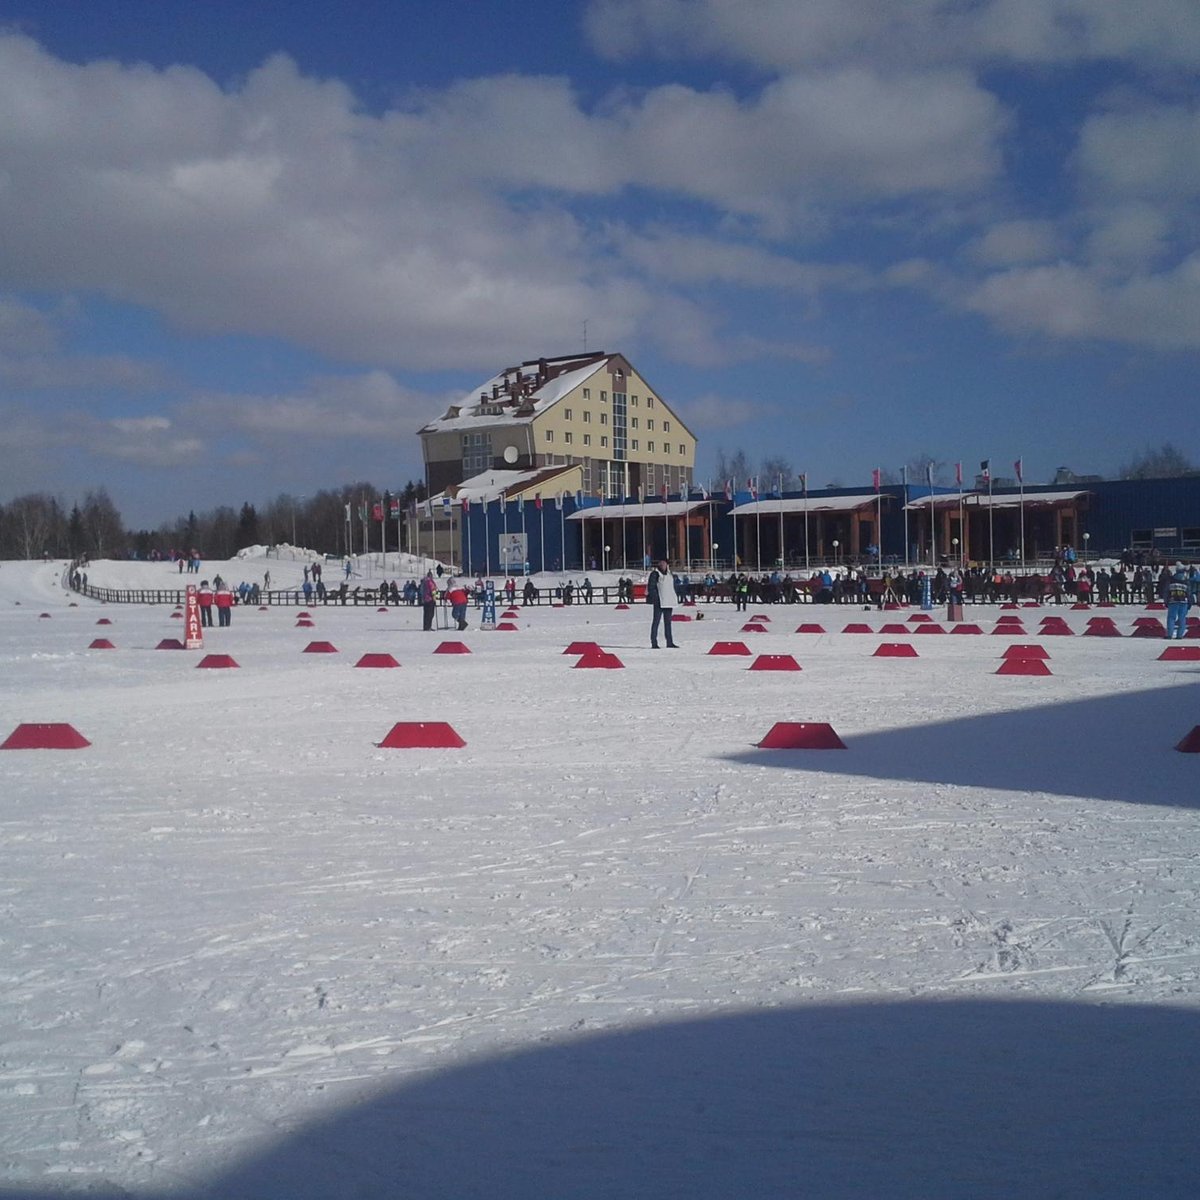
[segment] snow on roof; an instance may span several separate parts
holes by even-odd
[[[527,396],[524,402],[534,410],[518,416],[518,405],[502,392],[506,379],[537,380],[537,364],[529,364],[509,369],[494,376],[450,406],[447,413],[425,425],[421,431],[477,429],[492,426],[528,423],[578,386],[606,367],[609,355],[586,362],[576,369],[554,376]],[[481,400],[482,395],[490,398],[495,388],[501,389],[501,396],[494,403],[499,405],[502,397],[506,404],[501,412],[483,413],[477,411],[490,402]],[[448,415],[456,409],[460,410],[456,416]]]
[[[778,498],[762,498],[737,505],[731,510],[730,515],[741,516],[807,512],[811,513],[852,511],[889,498],[888,494],[868,493],[834,496],[818,496]]]
[[[908,510],[925,510],[932,505],[937,508],[956,508],[961,503],[974,507],[1016,507],[1022,504],[1028,506],[1072,502],[1090,494],[1087,490],[1065,491],[1060,490],[1050,491],[1044,490],[994,494],[990,498],[986,491],[972,491],[963,493],[961,497],[956,493],[941,493],[913,498],[906,506]]]
[[[567,517],[567,521],[607,521],[627,519],[650,519],[685,515],[709,502],[702,500],[677,500],[664,503],[660,500],[650,500],[646,504],[598,505],[577,511]]]
[[[455,488],[455,497],[460,500],[464,497],[473,503],[482,503],[525,490],[525,486],[540,482],[552,483],[558,476],[578,469],[575,464],[552,468],[542,467],[520,470],[487,470],[462,482]],[[440,501],[441,496],[433,498],[435,502]]]

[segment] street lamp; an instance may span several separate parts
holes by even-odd
[[[1083,556],[1085,563],[1088,559],[1088,546],[1091,536],[1089,532],[1084,532],[1082,536],[1084,544],[1084,554]]]
[[[603,555],[602,570],[606,572],[608,568],[607,566],[609,553],[611,548],[607,543],[603,547]]]
[[[952,538],[953,556],[958,565],[961,567],[961,561],[958,555],[959,538],[955,537]]]
[[[840,543],[838,539],[833,539],[832,544],[835,554],[835,564],[840,564],[840,555],[839,551]]]

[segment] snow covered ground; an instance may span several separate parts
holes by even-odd
[[[1200,756],[1172,749],[1200,720],[1200,662],[1160,662],[1161,640],[1037,636],[1042,610],[1023,610],[1025,635],[993,636],[999,609],[968,609],[982,637],[840,633],[846,622],[897,623],[909,614],[812,607],[770,607],[767,633],[739,633],[744,618],[722,605],[677,628],[680,651],[649,650],[647,607],[529,609],[516,632],[466,632],[471,655],[437,655],[415,608],[314,608],[314,629],[296,628],[296,609],[234,610],[232,628],[207,630],[205,650],[231,653],[239,670],[196,670],[199,653],[155,650],[183,624],[164,608],[77,603],[59,585],[63,564],[0,564],[0,741],[22,722],[69,722],[93,744],[84,750],[0,752],[0,1196],[199,1197],[256,1200],[361,1197],[540,1200],[599,1197],[1193,1197],[1200,1194]],[[776,720],[832,723],[846,750],[774,751],[755,748]],[[380,749],[376,743],[403,721],[449,721],[467,742],[464,749]],[[180,585],[169,565],[94,562],[90,581],[111,586]],[[1050,653],[1050,677],[994,674],[1009,642],[1042,644]],[[299,581],[300,562],[255,560],[204,566],[233,580]],[[706,654],[718,639],[797,657],[802,672],[749,671],[750,658]],[[626,670],[579,670],[562,649],[574,639],[595,640],[621,657]],[[874,658],[880,641],[911,641],[919,658]],[[355,669],[367,652],[393,653],[400,670]],[[1125,634],[1143,609],[1109,610]],[[339,653],[302,653],[317,638]],[[1090,614],[1064,612],[1078,633]],[[828,634],[793,632],[818,619]]]

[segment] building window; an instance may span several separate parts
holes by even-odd
[[[653,396],[647,396],[647,408],[653,408],[655,402]]]
[[[573,413],[572,409],[568,408],[564,412],[565,419],[569,421],[573,419]]]
[[[590,388],[585,387],[582,392],[583,398],[588,399],[590,398]]]
[[[681,456],[686,456],[686,452],[684,444],[679,444],[678,451]]]
[[[662,422],[662,427],[664,432],[670,432],[670,423],[667,419]]]
[[[607,402],[608,397],[606,391],[602,390],[600,393],[600,402]]]
[[[638,439],[632,439],[630,445],[630,446],[633,451],[639,451],[639,443]]]
[[[655,449],[655,443],[652,441],[648,441],[648,453],[654,453]]]
[[[630,418],[630,426],[635,429],[639,427],[639,419],[635,417]]]
[[[554,431],[551,429],[545,429],[545,441],[553,443],[554,439]]]
[[[591,414],[590,410],[584,410],[583,415],[583,419],[584,423],[591,423]]]
[[[569,444],[573,443],[573,435],[571,431],[566,431],[564,434],[564,439],[565,443]]]
[[[607,412],[600,412],[600,423],[603,425],[607,425],[608,421],[608,416]]]
[[[608,447],[608,440],[607,436],[600,436],[600,447]]]
[[[492,464],[491,434],[486,432],[464,433],[461,438],[462,465],[463,477],[468,478],[490,468]]]
[[[655,426],[652,418],[647,420],[647,430],[653,430]]]
[[[583,444],[586,446],[590,446],[591,442],[591,435],[586,433],[583,436]]]
[[[634,407],[638,406],[638,397],[635,395],[630,395],[630,404]]]

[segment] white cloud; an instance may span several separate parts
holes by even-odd
[[[1103,0],[908,0],[593,0],[585,24],[598,50],[616,59],[644,52],[666,57],[698,57],[742,61],[764,69],[785,70],[852,59],[903,64],[996,60],[1031,63],[1125,60],[1142,64],[1185,67],[1200,64],[1200,11],[1191,0],[1143,0],[1126,4]]]
[[[1200,350],[1200,253],[1185,260],[1172,270],[1153,274],[1139,274],[1114,282],[1102,274],[1070,263],[1015,269],[990,276],[966,299],[967,308],[985,315],[1010,332],[1038,334],[1064,340],[1099,339],[1152,346],[1164,350]]]
[[[1041,262],[1057,258],[1062,250],[1062,241],[1053,222],[1045,220],[1011,220],[997,223],[989,228],[968,248],[968,252],[975,261],[987,266],[1005,266]]]
[[[1173,199],[1200,198],[1200,106],[1143,104],[1133,111],[1102,112],[1089,117],[1081,131],[1076,160],[1085,188],[1112,196]]]

